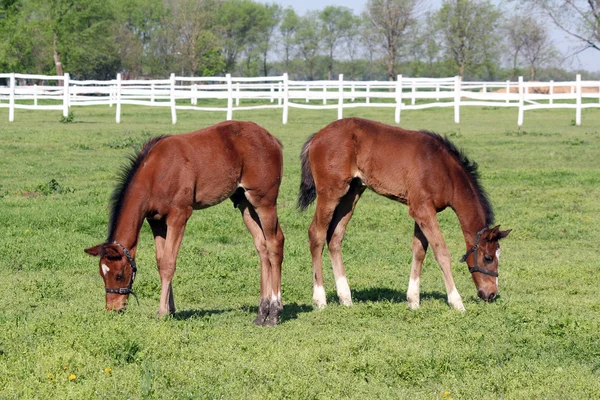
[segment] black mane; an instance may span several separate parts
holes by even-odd
[[[458,160],[471,178],[472,185],[475,189],[478,200],[485,213],[486,224],[488,227],[494,223],[494,212],[489,200],[487,192],[483,188],[480,182],[480,175],[478,169],[478,164],[467,157],[462,150],[457,148],[453,142],[445,136],[442,136],[436,133],[428,131],[421,131],[424,133],[435,139],[437,141],[452,155]]]
[[[121,212],[128,188],[140,166],[151,149],[161,140],[169,136],[167,135],[163,135],[151,139],[144,144],[141,149],[128,156],[128,162],[122,166],[118,177],[118,182],[111,196],[110,205],[111,203],[111,209],[108,230],[108,235],[107,242],[111,242],[114,241],[114,236],[118,219]]]

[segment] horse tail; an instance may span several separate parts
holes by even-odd
[[[303,146],[300,157],[301,161],[301,170],[302,168],[301,176],[300,191],[298,197],[297,206],[300,211],[304,211],[316,198],[316,188],[309,161],[309,155],[310,145],[313,139],[316,134],[312,134],[308,139]]]

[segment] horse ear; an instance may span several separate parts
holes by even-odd
[[[497,240],[503,239],[503,238],[507,237],[512,230],[513,229],[508,229],[510,230],[503,231],[499,231],[498,233]]]
[[[488,241],[497,241],[504,238],[508,236],[508,235],[512,230],[501,231],[500,229],[500,225],[498,225],[493,228],[490,231],[487,236]]]
[[[102,248],[103,244],[101,244],[85,249],[83,251],[91,256],[99,256]]]

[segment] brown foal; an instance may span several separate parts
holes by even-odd
[[[228,121],[188,134],[158,137],[147,142],[123,172],[120,183],[113,194],[112,208],[107,241],[84,251],[89,254],[100,257],[99,268],[106,290],[106,309],[111,310],[124,310],[131,290],[136,270],[135,257],[141,227],[145,218],[148,222],[155,238],[156,259],[161,281],[161,292],[158,316],[175,312],[172,284],[177,256],[182,240],[186,224],[193,211],[210,207],[230,198],[241,213],[243,220],[253,237],[261,265],[260,299],[256,323],[260,325],[275,325],[282,309],[281,294],[281,267],[283,256],[284,236],[278,221],[276,204],[282,175],[282,144],[264,129],[251,122]]]
[[[449,140],[434,133],[423,131],[410,131],[376,122],[357,118],[348,118],[333,122],[308,139],[301,153],[302,175],[298,205],[302,211],[316,199],[316,209],[309,232],[314,278],[313,301],[317,307],[325,307],[326,301],[322,271],[322,250],[327,241],[340,303],[351,305],[351,294],[342,261],[342,242],[347,224],[362,193],[368,188],[383,196],[407,205],[411,216],[415,221],[412,249],[413,257],[407,297],[410,308],[418,308],[420,301],[420,277],[422,264],[429,244],[442,271],[450,305],[459,310],[464,310],[462,299],[456,288],[451,271],[450,253],[441,233],[436,214],[449,206],[455,211],[463,231],[467,252],[463,258],[467,263],[480,298],[491,302],[498,293],[497,275],[500,248],[498,241],[508,235],[510,231],[501,231],[498,226],[490,228],[494,218],[492,208],[479,182],[477,164],[472,162]]]

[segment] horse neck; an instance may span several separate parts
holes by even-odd
[[[135,185],[131,185],[128,189],[128,194],[125,198],[117,219],[116,226],[114,231],[112,240],[118,242],[128,249],[133,257],[135,257],[136,250],[140,232],[146,214],[145,205],[145,197],[140,195],[141,191],[136,190]]]
[[[465,184],[464,187],[456,191],[452,207],[456,214],[460,223],[467,249],[469,249],[475,244],[477,233],[483,228],[487,227],[486,217],[486,213],[479,200],[479,196],[470,185]]]

